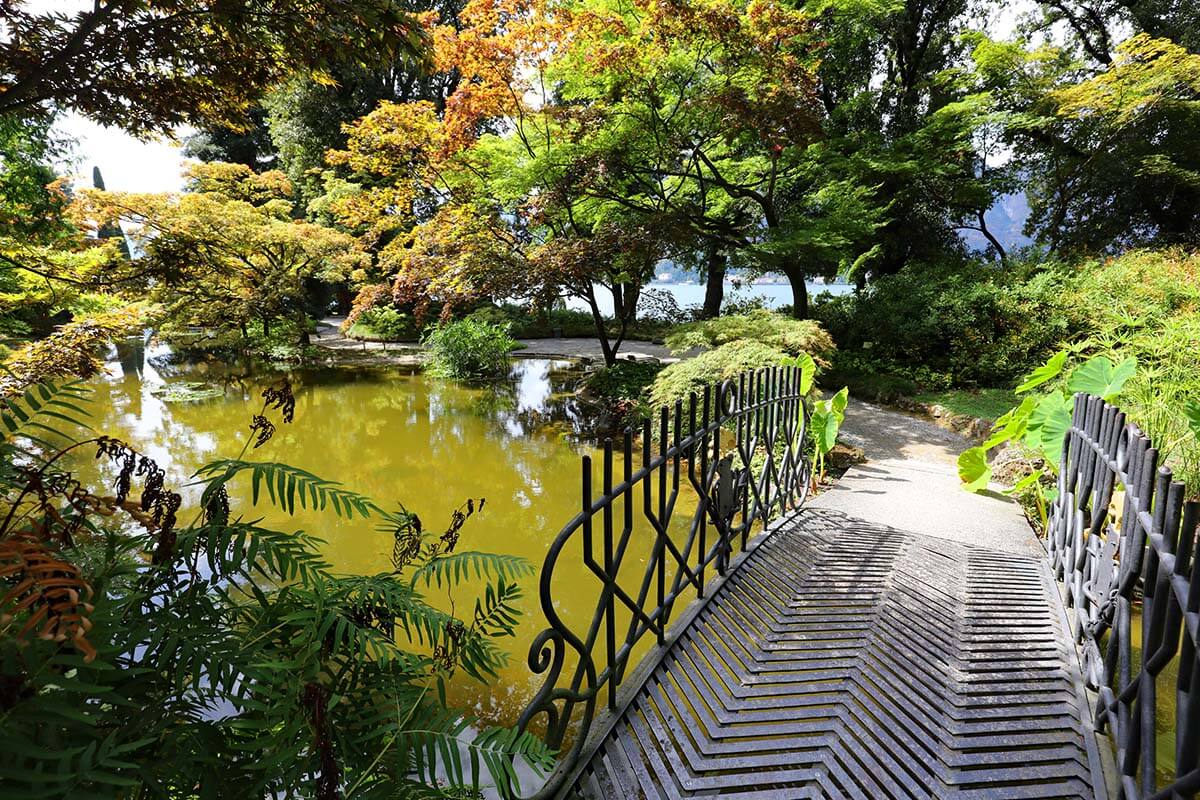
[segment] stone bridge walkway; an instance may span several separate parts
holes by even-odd
[[[596,799],[713,797],[770,798],[1088,798],[1106,796],[1099,748],[1089,720],[1082,680],[1058,592],[1045,563],[1044,552],[1017,507],[998,494],[970,495],[958,489],[952,460],[966,442],[920,419],[856,403],[845,421],[845,438],[864,448],[870,461],[847,472],[839,486],[816,499],[765,537],[694,620],[591,756],[566,794]]]

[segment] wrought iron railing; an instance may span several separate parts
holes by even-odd
[[[746,373],[661,410],[654,424],[646,420],[638,437],[628,430],[618,444],[605,441],[597,493],[590,456],[583,457],[581,509],[552,542],[541,573],[539,601],[549,625],[532,643],[528,663],[534,674],[545,674],[544,684],[518,720],[523,731],[536,720],[545,720],[545,740],[555,748],[574,738],[538,797],[552,796],[607,732],[671,642],[676,609],[716,589],[716,582],[732,571],[751,545],[755,524],[765,527],[776,514],[799,507],[807,495],[811,475],[807,449],[807,417],[799,368],[781,367]],[[593,583],[568,587],[570,591],[597,594],[595,613],[584,630],[572,630],[559,616],[552,589],[556,566],[568,547],[582,547],[582,558]],[[627,673],[640,641],[652,635],[654,645],[633,675]],[[694,493],[695,506],[680,505],[681,485]],[[602,725],[597,722],[601,702],[607,709]],[[640,468],[633,467],[640,449]]]
[[[1096,691],[1095,720],[1098,729],[1109,731],[1115,745],[1121,797],[1139,800],[1180,800],[1200,794],[1200,662],[1196,651],[1200,618],[1200,570],[1195,567],[1200,503],[1185,500],[1187,488],[1172,479],[1172,470],[1159,464],[1159,450],[1120,410],[1093,396],[1076,395],[1071,428],[1065,438],[1058,487],[1048,526],[1048,548],[1053,570],[1064,585],[1088,684]],[[1160,769],[1157,723],[1160,712],[1174,725],[1173,750],[1166,769]],[[1110,510],[1118,489],[1125,493],[1116,513]],[[1140,619],[1140,635],[1134,631]]]

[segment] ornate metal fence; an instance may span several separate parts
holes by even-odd
[[[533,641],[527,662],[535,674],[546,673],[544,684],[518,720],[521,730],[543,716],[548,744],[558,748],[572,735],[573,743],[538,796],[551,796],[606,732],[639,687],[642,678],[664,654],[675,609],[715,588],[709,578],[726,576],[747,550],[756,523],[765,526],[776,514],[799,507],[807,495],[811,475],[806,443],[807,419],[799,368],[781,367],[747,373],[697,394],[643,423],[638,442],[629,430],[618,444],[605,441],[597,494],[590,456],[583,457],[581,509],[552,542],[541,573],[539,601],[550,626]],[[559,617],[552,588],[556,566],[568,546],[581,546],[584,565],[595,580],[570,590],[597,595],[595,614],[584,630],[573,630]],[[656,644],[634,676],[626,675],[637,644],[650,635]],[[676,513],[682,485],[695,493],[695,507]],[[647,558],[632,557],[631,543],[650,546]],[[597,709],[603,701],[610,713],[597,725]],[[620,458],[619,472],[614,464],[614,449]],[[633,469],[638,449],[641,466]],[[620,691],[627,678],[629,691]]]
[[[1200,667],[1196,648],[1200,623],[1200,571],[1195,565],[1200,502],[1185,501],[1186,489],[1159,460],[1159,450],[1120,410],[1094,397],[1077,394],[1071,427],[1065,439],[1057,495],[1049,519],[1048,544],[1052,567],[1064,586],[1089,685],[1098,692],[1094,715],[1098,729],[1108,730],[1114,739],[1122,798],[1183,800],[1200,792]],[[1174,724],[1172,766],[1159,768],[1160,745],[1156,722],[1161,713]],[[1124,497],[1117,514],[1110,510],[1118,489],[1123,489]],[[1177,668],[1177,678],[1169,680],[1171,667]]]

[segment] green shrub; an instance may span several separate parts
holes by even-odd
[[[896,275],[880,277],[859,295],[821,296],[813,302],[812,313],[831,332],[840,352],[874,362],[868,371],[883,371],[913,380],[926,390],[935,391],[955,386],[1005,386],[1042,361],[1064,341],[1086,330],[1087,311],[1072,302],[1069,291],[1073,278],[1072,271],[1059,265],[1015,265],[1002,272],[988,265],[971,263],[946,265],[912,264]]]
[[[412,314],[402,312],[390,306],[367,308],[358,315],[357,321],[347,330],[348,337],[377,341],[417,341],[420,337],[420,331],[415,318]]]
[[[914,380],[906,376],[894,365],[883,365],[878,362],[838,351],[830,366],[821,371],[819,382],[822,387],[831,390],[841,386],[848,386],[852,395],[857,398],[879,403],[893,403],[899,400],[912,397],[924,388]]]
[[[519,346],[504,327],[493,325],[470,318],[435,327],[424,340],[430,352],[429,368],[432,373],[440,376],[468,380],[491,379],[508,375],[509,365],[508,354]]]
[[[696,347],[713,348],[740,340],[756,342],[791,355],[806,353],[819,360],[831,354],[834,349],[833,340],[819,323],[811,320],[797,320],[763,309],[756,309],[744,314],[724,316],[677,326],[665,337],[666,344],[673,352],[682,352]]]
[[[589,376],[586,383],[587,390],[594,396],[605,399],[638,401],[644,399],[648,389],[666,366],[656,361],[619,361],[613,365],[600,369]]]
[[[519,338],[547,338],[556,337],[579,338],[595,338],[596,334],[593,318],[589,312],[563,308],[544,310],[507,303],[497,306],[484,306],[472,311],[467,317],[495,325],[509,324],[510,335]],[[653,341],[661,342],[665,334],[677,326],[662,320],[636,320],[627,327],[625,336],[626,340]],[[617,333],[617,324],[609,318],[606,322],[606,329],[611,336]]]
[[[265,333],[262,322],[257,320],[248,323],[244,333],[238,329],[224,328],[194,329],[165,323],[158,331],[158,336],[180,353],[198,355],[214,355],[222,357],[249,356],[277,363],[297,363],[312,355],[312,349],[304,344],[305,337],[314,332],[316,325],[312,319],[305,319],[303,323],[290,318],[279,318],[272,321]]]
[[[1200,372],[1196,364],[1200,348],[1200,253],[1173,249],[1132,251],[1118,258],[1081,266],[1071,301],[1089,309],[1088,336],[1068,343],[1082,355],[1107,357],[1115,363],[1132,356],[1139,366],[1117,397],[1115,402],[1152,438],[1178,479],[1188,483],[1190,496],[1200,495],[1200,427],[1190,411],[1200,399]]]
[[[613,429],[619,429],[639,423],[654,411],[648,400],[649,390],[657,376],[666,366],[656,361],[619,361],[611,366],[602,368],[588,376],[583,388],[583,394],[599,404],[607,411]]]
[[[780,365],[788,356],[782,349],[755,341],[735,340],[702,353],[695,357],[669,365],[658,374],[650,391],[649,400],[652,408],[672,404],[677,400],[685,401],[692,391],[702,391],[704,387],[735,376],[744,371]]]
[[[1084,312],[1080,334],[1061,342],[1063,351],[1034,374],[1050,375],[1044,386],[1067,395],[1079,388],[1107,395],[1154,440],[1165,462],[1174,469],[1176,478],[1188,484],[1190,497],[1200,496],[1200,373],[1195,366],[1200,347],[1200,253],[1172,249],[1135,251],[1101,262],[1084,262],[1067,274],[1066,301]],[[1102,376],[1110,370],[1122,380],[1111,382],[1117,389],[1109,391],[1109,383],[1098,379],[1089,384],[1084,380],[1092,371]],[[1136,369],[1128,374],[1117,372],[1119,365],[1136,364]],[[973,466],[981,475],[983,467],[977,457]],[[1021,423],[1020,413],[1011,417]]]

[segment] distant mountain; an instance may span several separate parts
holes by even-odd
[[[985,220],[989,230],[1007,251],[1031,244],[1033,240],[1023,233],[1023,227],[1030,214],[1030,210],[1023,192],[1001,196],[985,214]],[[966,230],[959,233],[971,251],[984,251],[989,245],[987,239],[979,232],[972,230]]]

